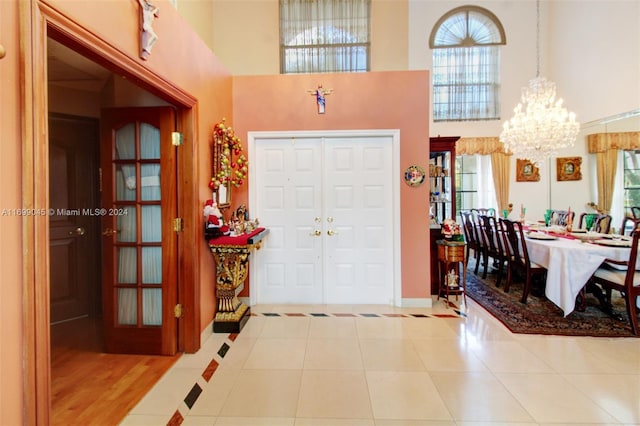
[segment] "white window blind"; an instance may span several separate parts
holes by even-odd
[[[363,72],[369,70],[370,32],[370,0],[280,0],[280,35],[281,57],[281,73],[346,72]]]
[[[444,15],[433,28],[430,40],[430,46],[433,50],[433,121],[487,120],[500,118],[500,45],[506,44],[506,38],[499,20],[488,10],[474,6],[464,6],[455,9]]]

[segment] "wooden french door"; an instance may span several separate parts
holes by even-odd
[[[101,133],[102,210],[96,213],[102,217],[103,285],[103,300],[106,348],[109,353],[174,354],[177,348],[177,319],[173,311],[177,301],[177,236],[173,226],[177,211],[176,192],[176,147],[172,145],[171,134],[175,126],[173,108],[160,107],[156,108],[129,108],[107,109],[102,112]]]

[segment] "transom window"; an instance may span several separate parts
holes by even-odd
[[[370,42],[370,0],[280,0],[280,41],[281,73],[348,72],[364,72],[369,70]]]
[[[429,44],[433,52],[432,76],[433,80],[433,121],[487,120],[500,118],[500,45],[506,44],[506,39],[502,25],[495,15],[486,9],[474,6],[462,6],[447,13],[437,22],[432,31]]]

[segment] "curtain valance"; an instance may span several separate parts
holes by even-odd
[[[640,132],[614,132],[612,133],[600,133],[587,135],[587,145],[589,153],[599,153],[604,152],[610,149],[627,150],[640,149]]]
[[[456,143],[456,155],[490,155],[494,153],[505,153],[504,144],[500,142],[498,137],[461,137]]]

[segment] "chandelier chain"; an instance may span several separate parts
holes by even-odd
[[[536,77],[540,77],[540,0],[537,0],[536,3],[536,62]]]
[[[573,112],[568,112],[562,105],[562,99],[556,99],[556,91],[555,84],[540,75],[540,0],[536,0],[536,58],[537,62],[536,77],[530,80],[528,87],[522,88],[521,102],[515,107],[513,117],[503,124],[503,130],[500,135],[500,141],[504,144],[506,152],[511,152],[519,158],[528,159],[538,165],[561,149],[573,146],[580,127]]]

